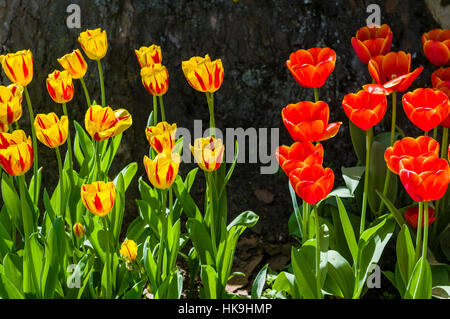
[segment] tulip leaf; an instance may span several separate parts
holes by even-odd
[[[408,283],[409,279],[414,267],[415,263],[414,264],[415,253],[414,246],[410,234],[408,227],[404,224],[401,228],[397,238],[396,249],[397,260],[398,268],[400,272],[403,283]]]
[[[293,274],[286,272],[282,271],[284,272],[279,273],[276,278],[272,286],[273,289],[278,292],[283,291],[292,296],[293,299],[299,299],[300,297],[298,290],[298,288],[295,283],[295,277]]]
[[[213,251],[211,238],[207,230],[203,224],[199,220],[190,217],[186,223],[186,226],[192,242],[200,258],[202,265],[215,265],[214,255]]]
[[[342,256],[337,251],[333,250],[328,250],[328,260],[327,275],[323,290],[335,296],[348,299],[352,297],[354,285],[354,273],[352,268],[346,259]]]
[[[365,170],[365,167],[357,166],[355,167],[349,167],[347,168],[343,167],[341,168],[342,176],[347,187],[351,194],[352,195],[354,195],[354,193],[360,182]]]
[[[177,140],[173,148],[172,152],[181,155],[183,150],[184,136],[183,136]]]
[[[174,183],[172,185],[175,192],[177,198],[182,206],[184,211],[189,218],[194,218],[200,221],[203,219],[200,210],[193,199],[189,193],[189,191],[179,175],[175,179]]]
[[[214,268],[209,265],[210,264],[206,264],[201,266],[201,275],[200,275],[203,285],[202,294],[202,298],[211,299],[216,299],[219,297],[218,294],[217,284],[218,280],[218,275]]]
[[[23,223],[21,213],[21,202],[16,190],[14,186],[13,177],[3,172],[1,182],[2,194],[3,202],[6,207],[9,214],[12,220],[22,236],[23,238],[24,234]]]
[[[432,294],[432,280],[431,269],[429,264],[427,260],[422,256],[416,263],[409,281],[406,290],[404,298],[407,299],[430,299]]]
[[[140,299],[142,296],[143,290],[146,283],[146,279],[143,279],[137,283],[132,287],[123,295],[123,299]]]
[[[75,140],[78,141],[83,156],[90,159],[93,158],[94,152],[94,146],[92,141],[90,137],[77,121],[73,121],[75,129],[76,129],[76,135]],[[75,155],[80,165],[81,166],[84,160],[81,160],[81,156],[77,155],[79,148],[75,145],[74,150],[75,148]]]
[[[147,237],[147,238],[144,244],[143,251],[144,268],[145,268],[147,276],[148,276],[153,293],[154,292],[158,290],[158,278],[159,274],[157,274],[157,265],[155,259],[153,258],[152,251],[149,244],[150,244],[150,237]]]
[[[266,264],[259,272],[256,277],[253,283],[251,293],[251,298],[254,299],[261,299],[261,294],[262,296],[263,289],[266,283],[268,264]]]
[[[351,223],[344,205],[339,197],[336,196],[336,200],[338,205],[338,208],[340,219],[346,240],[351,254],[354,262],[356,262],[358,254],[358,244],[357,244],[355,235],[353,227]]]
[[[227,227],[227,231],[230,231],[232,227],[239,226],[244,226],[250,228],[254,226],[257,222],[259,220],[259,216],[254,213],[255,212],[250,211],[246,211],[244,212],[243,212],[234,219]]]
[[[316,243],[315,239],[310,239],[303,244],[299,250],[294,247],[292,247],[291,257],[292,261],[292,267],[294,271],[296,285],[299,289],[302,296],[306,299],[316,299],[318,298],[317,294],[315,270],[315,247]]]
[[[376,192],[377,194],[385,204],[386,206],[392,214],[396,221],[399,226],[402,227],[405,223],[405,221],[403,216],[401,213],[387,197],[377,190]]]
[[[119,148],[123,133],[120,133],[119,135],[112,137],[106,152],[101,154],[102,157],[101,164],[102,171],[106,176],[108,173],[111,165],[118,149]],[[103,141],[105,146],[107,141]]]
[[[120,173],[123,177],[124,181],[124,190],[125,192],[128,188],[137,171],[138,167],[137,163],[136,162],[132,162],[122,169],[116,177],[113,182],[116,184]]]
[[[349,125],[351,140],[359,163],[365,163],[366,149],[366,136],[365,131],[361,129],[352,122],[349,119]]]
[[[42,172],[42,168],[41,166],[38,170],[37,175],[37,185],[38,189],[37,192],[37,196],[39,199],[40,190],[41,190]],[[31,194],[31,198],[33,202],[36,202],[34,198],[34,193],[35,181],[36,179],[34,175],[33,175],[30,182],[29,189],[29,193]]]
[[[23,279],[22,275],[23,271],[23,258],[11,253],[8,253],[3,260],[3,273],[11,282],[14,286],[20,293],[22,295],[24,294],[23,287]]]
[[[4,299],[24,299],[25,297],[23,293],[17,288],[9,278],[9,277],[4,274],[0,272],[0,297]]]

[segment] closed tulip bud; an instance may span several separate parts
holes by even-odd
[[[164,151],[172,151],[175,144],[175,136],[177,125],[175,124],[170,125],[169,123],[165,122],[160,122],[155,126],[147,127],[145,130],[146,137],[150,144],[155,150],[156,152],[161,153]]]
[[[187,61],[182,61],[182,69],[187,80],[190,85],[196,90],[202,92],[206,92],[213,93],[219,89],[223,81],[224,73],[221,59],[213,60],[212,62],[208,54],[204,58],[200,57],[193,57]]]
[[[137,256],[137,252],[138,248],[136,242],[135,242],[132,240],[125,240],[122,244],[121,246],[120,253],[124,259],[126,259],[128,263],[133,261],[136,260]]]
[[[32,167],[34,156],[32,145],[31,137],[27,138],[23,130],[17,130],[12,133],[0,133],[0,164],[7,173],[14,176],[19,176],[24,174]]]
[[[85,115],[85,128],[92,138],[97,141],[102,141],[115,136],[121,133],[130,127],[132,123],[132,118],[128,111],[124,109],[119,109],[114,111],[109,107],[102,107],[98,105],[92,105],[87,111]]]
[[[2,65],[4,71],[8,77],[13,83],[18,84],[22,86],[26,86],[32,81],[33,75],[33,59],[32,54],[30,50],[22,50],[15,53],[9,53],[5,55],[0,55],[0,61]]]
[[[71,53],[67,54],[57,60],[63,68],[71,75],[73,79],[78,79],[83,78],[87,70],[87,64],[82,54],[78,48]]]
[[[404,214],[405,219],[409,226],[413,228],[413,229],[417,229],[418,225],[419,217],[419,208],[417,207],[414,207],[407,209]],[[434,215],[434,209],[431,207],[429,207],[428,226],[429,226],[437,219]],[[425,226],[425,217],[426,216],[422,215],[422,228],[426,227]]]
[[[81,188],[81,198],[84,205],[90,212],[100,217],[103,217],[110,213],[114,205],[115,197],[115,187],[113,182],[106,183],[101,181],[99,182],[95,182],[91,184],[84,184]]]
[[[213,137],[209,137],[207,138],[199,138],[194,141],[194,146],[190,146],[191,151],[197,163],[202,170],[210,172],[217,170],[221,164],[224,153],[225,148],[223,144],[221,139],[216,139]]]
[[[169,83],[169,75],[166,67],[160,64],[155,64],[148,67],[143,67],[141,70],[141,77],[143,85],[150,94],[158,96],[164,95],[167,92]]]
[[[75,236],[76,237],[80,239],[84,237],[85,233],[85,229],[83,225],[80,223],[78,222],[74,224],[73,228],[73,232]]]
[[[105,30],[101,31],[98,27],[97,29],[91,30],[88,29],[84,32],[80,33],[78,40],[82,48],[89,59],[94,60],[101,60],[106,54],[108,47],[107,35]]]
[[[72,77],[66,70],[62,71],[55,70],[54,72],[48,75],[46,82],[48,92],[52,99],[57,103],[66,103],[72,100],[74,93],[74,88],[73,84]]]
[[[36,132],[36,136],[40,142],[50,148],[54,148],[64,144],[68,136],[68,116],[62,116],[60,120],[54,112],[47,114],[39,114],[35,117],[34,126]]]
[[[145,169],[147,173],[149,180],[153,186],[159,189],[166,189],[170,187],[173,183],[178,173],[180,162],[180,156],[176,153],[165,152],[157,155],[153,160],[145,156],[143,160]]]
[[[148,47],[142,47],[138,50],[134,50],[139,64],[141,68],[153,66],[154,64],[158,64],[162,62],[162,60],[161,47],[157,45],[154,44]]]
[[[16,121],[21,118],[22,112],[22,105],[21,107],[22,99],[23,87],[19,85],[12,84],[6,87],[4,86],[0,86],[0,123],[6,124],[7,129],[8,125]]]

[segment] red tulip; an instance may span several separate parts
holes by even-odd
[[[434,29],[422,35],[422,41],[424,53],[427,58],[433,65],[437,66],[441,66],[445,65],[450,64],[450,29]]]
[[[376,25],[366,26],[361,28],[356,32],[356,36],[352,38],[351,42],[354,50],[361,62],[365,64],[368,64],[371,58],[379,55],[383,55],[389,52],[391,48],[392,41],[393,35],[389,26],[385,24],[381,26]]]
[[[400,170],[399,173],[401,182],[412,199],[417,202],[439,200],[445,193],[450,182],[450,168],[448,162],[444,159],[439,158],[435,156],[428,156],[430,157],[406,158],[400,160],[399,166]]]
[[[322,165],[324,152],[323,146],[320,144],[313,145],[311,142],[297,142],[289,146],[281,146],[277,148],[276,152],[276,156],[279,163],[284,172],[289,176],[291,171],[297,168],[303,168],[306,166],[317,164]]]
[[[315,102],[305,101],[295,104],[290,104],[284,108],[283,107],[282,114],[283,122],[293,139],[298,142],[304,142],[321,141],[326,140],[336,135],[342,123],[339,122],[328,124],[329,118],[329,108],[328,104],[322,101]]]
[[[380,122],[386,113],[387,104],[387,100],[386,96],[377,94],[372,94],[366,91],[361,90],[356,94],[350,93],[345,96],[342,103],[344,110],[348,118],[357,126],[363,130],[368,130]]]
[[[413,207],[408,209],[407,209],[404,214],[405,219],[409,226],[415,229],[417,229],[419,216],[418,218],[419,211],[418,207]],[[428,217],[428,225],[430,225],[434,222],[436,218],[434,216],[434,210],[431,206],[428,209],[429,216]],[[423,214],[422,217],[422,227],[424,227],[425,216]]]
[[[320,87],[324,85],[328,77],[333,71],[335,67],[336,57],[335,51],[327,47],[328,48],[313,48],[306,50],[302,49],[292,53],[286,63],[287,66],[298,83],[304,87]]]
[[[403,97],[403,107],[406,114],[411,121],[411,122],[424,131],[428,131],[434,128],[448,117],[450,109],[449,101],[446,95],[442,92],[438,90],[420,88],[415,90],[416,91],[406,93]]]
[[[394,147],[388,147],[385,152],[384,156],[387,166],[393,173],[398,175],[400,170],[399,166],[400,160],[407,158],[418,158],[425,157],[423,158],[434,156],[439,158],[439,143],[431,137],[425,136],[421,136],[415,139],[411,137],[406,137],[401,140],[395,142]]]
[[[369,72],[377,84],[369,84],[364,86],[364,89],[371,93],[387,95],[394,91],[401,92],[406,91],[412,83],[422,71],[423,67],[416,68],[413,72],[410,72],[411,60],[411,55],[401,51],[397,52],[390,52],[385,55],[382,55],[372,58],[369,62],[368,66]]]
[[[320,164],[316,164],[295,169],[290,173],[289,177],[291,184],[297,195],[308,203],[313,205],[328,196],[333,187],[335,175],[330,168],[324,169]]]

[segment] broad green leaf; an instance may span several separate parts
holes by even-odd
[[[261,299],[261,295],[263,291],[264,286],[266,283],[266,278],[267,274],[268,264],[266,264],[259,272],[256,277],[253,283],[251,293],[251,298],[254,299]]]
[[[376,192],[377,194],[381,199],[392,214],[395,219],[396,220],[398,225],[401,227],[406,223],[402,214],[387,197],[377,190]]]
[[[402,227],[400,232],[397,238],[396,249],[397,260],[398,266],[403,282],[407,284],[412,273],[415,264],[414,260],[415,256],[415,252],[413,243],[410,234],[408,227],[407,227],[405,223]]]
[[[137,163],[136,162],[132,162],[122,169],[116,177],[113,182],[116,184],[120,174],[123,176],[124,182],[124,190],[125,192],[128,188],[137,171],[138,167]]]
[[[338,251],[332,250],[328,250],[328,263],[327,276],[324,288],[323,289],[328,293],[335,296],[348,299],[352,297],[354,285],[355,278],[354,277],[354,273],[352,268],[345,258],[340,255]]]
[[[360,182],[365,170],[365,167],[357,166],[355,167],[349,167],[347,168],[343,167],[341,168],[342,176],[347,187],[351,194],[352,195],[353,195]]]
[[[217,299],[218,297],[217,284],[218,280],[218,276],[215,270],[210,266],[206,264],[201,266],[201,274],[200,276],[202,281],[204,297],[208,299]]]
[[[292,261],[292,265],[294,272],[297,287],[298,287],[303,298],[308,299],[317,299],[318,297],[315,269],[315,246],[316,244],[315,239],[309,239],[298,251],[296,248],[292,247],[291,257]]]
[[[422,256],[417,262],[414,268],[411,276],[407,286],[404,298],[407,299],[430,299],[432,294],[432,280],[431,269],[429,264],[427,260]]]
[[[235,226],[244,226],[248,228],[250,228],[254,226],[258,221],[260,217],[253,212],[251,211],[246,211],[244,212],[243,212],[234,219],[227,227],[227,231],[230,231],[231,228]]]
[[[353,261],[356,262],[358,254],[358,247],[355,236],[354,231],[346,210],[340,198],[336,196],[336,202],[337,200],[339,214],[342,226],[347,242],[350,252],[353,258]]]
[[[213,265],[215,264],[211,238],[207,230],[203,224],[197,220],[192,218],[189,218],[186,224],[191,240],[200,258],[202,265]]]

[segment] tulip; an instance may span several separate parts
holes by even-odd
[[[85,126],[87,131],[94,140],[98,141],[102,141],[115,136],[121,133],[130,127],[132,123],[132,118],[128,111],[124,109],[120,109],[113,111],[109,106],[105,107],[102,107],[98,105],[92,105],[87,111],[85,117]]]
[[[417,202],[439,200],[445,193],[450,182],[450,170],[448,162],[445,160],[432,155],[428,157],[408,158],[400,159],[399,168],[399,173],[401,182],[412,199]]]
[[[323,141],[335,136],[339,130],[341,122],[332,123],[328,124],[329,118],[329,108],[328,104],[322,101],[315,102],[306,101],[295,104],[290,104],[284,108],[283,107],[282,114],[283,122],[293,139],[298,142],[304,142]]]
[[[7,132],[9,131],[9,127],[8,123],[0,122],[0,132]]]
[[[25,87],[32,81],[33,75],[33,59],[32,54],[30,50],[22,50],[15,53],[9,53],[5,55],[0,55],[0,61],[5,72],[8,78],[14,83]]]
[[[424,53],[427,58],[433,65],[437,66],[441,66],[450,64],[450,29],[434,29],[422,35],[422,42]]]
[[[194,140],[194,146],[190,145],[191,151],[197,163],[202,170],[210,172],[217,170],[220,166],[222,162],[225,147],[224,146],[221,139],[217,139],[211,136],[207,138],[199,138]]]
[[[147,91],[152,95],[159,96],[163,95],[167,92],[169,83],[169,75],[166,67],[160,64],[155,64],[148,67],[143,67],[141,70],[141,76],[142,82]]]
[[[7,173],[14,176],[19,176],[25,174],[31,167],[33,163],[34,155],[31,138],[26,136],[24,130],[17,130],[10,133],[0,133],[0,164]]]
[[[12,84],[6,87],[4,86],[0,86],[0,121],[7,130],[8,128],[8,124],[11,124],[21,118],[22,112],[22,99],[23,87],[19,85]]]
[[[92,184],[84,184],[81,188],[81,198],[84,205],[90,212],[100,217],[104,217],[111,212],[114,205],[115,197],[115,187],[113,182],[106,183],[102,181],[97,182],[93,182]]]
[[[302,86],[316,88],[324,85],[328,77],[333,71],[335,67],[336,57],[335,51],[327,47],[328,48],[313,48],[306,50],[302,49],[292,53],[286,63],[287,67],[291,72],[297,82]]]
[[[304,167],[316,164],[322,165],[324,152],[323,146],[320,144],[313,145],[311,142],[296,142],[289,147],[284,145],[277,148],[276,152],[276,156],[279,163],[281,167],[287,176],[289,176],[290,172],[297,168],[304,168]]]
[[[450,111],[450,105],[447,96],[442,92],[437,90],[420,88],[412,92],[409,92],[403,96],[403,104],[404,110],[411,122],[424,131],[428,131],[439,125],[442,121],[446,119]]]
[[[369,63],[370,59],[376,56],[386,54],[390,51],[392,42],[393,35],[389,26],[385,24],[381,26],[375,25],[366,26],[361,28],[356,32],[356,36],[352,38],[351,42],[354,50],[361,62],[365,64]]]
[[[175,136],[177,125],[175,124],[170,125],[169,123],[165,122],[161,122],[154,126],[148,127],[145,129],[145,133],[150,145],[154,148],[157,153],[161,153],[164,151],[172,152],[175,145]]]
[[[131,262],[135,260],[137,257],[137,252],[138,248],[136,242],[135,242],[132,240],[126,240],[122,243],[120,251],[121,256],[127,260],[127,262]]]
[[[139,64],[141,68],[154,66],[152,65],[156,64],[160,64],[162,60],[161,47],[154,44],[152,46],[146,47],[142,46],[139,50],[135,50],[135,53]]]
[[[180,158],[179,154],[175,153],[165,152],[157,155],[153,160],[144,155],[144,161],[143,159],[145,169],[147,173],[149,180],[153,186],[159,189],[168,189],[173,183],[178,173],[180,162]]]
[[[50,148],[55,148],[65,143],[68,136],[68,116],[62,116],[60,120],[54,112],[47,114],[37,114],[34,122],[34,126],[38,140],[45,145]]]
[[[417,159],[432,157],[439,157],[439,143],[431,137],[425,136],[421,136],[415,139],[411,137],[406,137],[401,140],[395,142],[394,146],[386,149],[384,156],[387,166],[393,173],[398,175],[400,170],[399,164],[402,159],[406,159],[419,158]]]
[[[441,68],[433,72],[431,79],[434,88],[441,91],[442,92],[450,99],[450,67],[446,67],[448,68]],[[445,128],[450,128],[450,114],[444,121],[439,124]]]
[[[78,40],[82,48],[89,59],[94,60],[101,60],[106,54],[108,47],[107,36],[105,30],[101,31],[98,27],[97,29],[91,30],[88,29],[84,32],[80,33]]]
[[[315,204],[326,197],[332,190],[334,183],[335,176],[333,172],[330,168],[324,169],[320,164],[315,164],[307,167],[294,169],[289,175],[290,182],[297,195],[311,205]]]
[[[412,83],[419,75],[422,71],[423,67],[416,68],[413,72],[410,72],[411,60],[411,55],[401,51],[397,52],[390,52],[385,55],[376,56],[370,60],[368,66],[369,72],[374,80],[378,84],[369,84],[364,86],[364,89],[371,93],[387,95],[394,91],[403,92],[407,90]]]
[[[55,70],[53,73],[49,74],[46,81],[47,87],[48,92],[52,99],[57,103],[66,103],[72,100],[74,93],[74,88],[73,84],[72,77],[67,70],[61,71]]]
[[[193,57],[187,61],[182,61],[182,69],[185,76],[189,84],[196,90],[202,92],[206,92],[213,93],[217,91],[220,87],[222,83],[224,75],[224,71],[221,59],[213,60],[212,62],[208,54],[204,58],[200,57]]]
[[[82,54],[78,48],[71,53],[65,55],[61,58],[57,59],[61,66],[71,75],[73,79],[80,79],[84,77],[86,73],[87,69],[87,64]]]
[[[85,233],[85,229],[83,225],[80,223],[78,222],[74,224],[73,229],[72,229],[75,236],[75,237],[80,239],[84,237]]]
[[[418,225],[419,216],[419,211],[418,207],[413,207],[408,209],[407,209],[404,214],[405,219],[409,226],[415,229],[417,229]],[[434,222],[436,218],[434,216],[434,209],[430,207],[429,206],[429,210],[428,225],[430,225]],[[422,220],[422,227],[424,227],[424,216],[423,215]]]
[[[385,115],[387,106],[387,100],[386,96],[377,94],[372,94],[362,90],[356,94],[350,93],[345,96],[342,103],[344,110],[348,118],[357,126],[363,130],[367,131],[368,130],[379,123]]]

